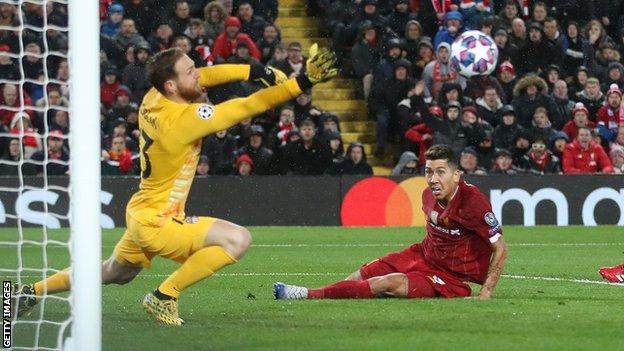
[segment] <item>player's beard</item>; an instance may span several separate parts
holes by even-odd
[[[200,102],[201,97],[203,92],[201,88],[198,84],[195,85],[189,88],[180,86],[178,88],[178,93],[185,101],[192,102]]]

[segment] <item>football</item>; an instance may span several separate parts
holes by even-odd
[[[479,75],[488,75],[492,73],[496,67],[498,56],[498,49],[493,39],[485,33],[475,30],[463,32],[453,43],[451,47],[451,63],[458,73],[467,78]]]

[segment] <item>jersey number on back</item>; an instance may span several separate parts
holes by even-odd
[[[142,178],[144,179],[148,178],[151,174],[151,163],[148,155],[147,152],[153,143],[153,140],[146,134],[144,130],[142,132],[141,130],[141,135],[144,141],[144,144],[142,150],[142,154],[145,161],[145,166],[143,170],[142,171]]]

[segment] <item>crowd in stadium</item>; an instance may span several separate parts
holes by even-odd
[[[624,173],[624,60],[624,1],[433,0],[307,0],[307,13],[317,19],[320,34],[327,37],[338,57],[343,76],[356,79],[359,97],[367,100],[369,118],[376,121],[377,141],[375,156],[386,157],[392,152],[398,161],[392,175],[422,174],[425,150],[438,142],[452,146],[459,156],[462,170],[468,174]],[[300,42],[281,42],[280,28],[274,24],[279,15],[278,0],[130,0],[122,1],[100,0],[102,173],[108,175],[138,175],[138,108],[150,85],[145,76],[145,64],[154,53],[174,46],[185,51],[198,67],[226,63],[261,64],[277,67],[290,77],[305,73],[305,59]],[[67,174],[69,120],[68,109],[67,12],[65,4],[49,2],[44,6],[26,2],[22,6],[0,3],[0,26],[16,28],[0,30],[0,133],[17,135],[23,130],[24,138],[4,137],[0,142],[0,155],[3,160],[48,160],[47,175]],[[338,115],[315,107],[309,90],[287,105],[204,139],[197,171],[198,175],[339,174],[373,174],[361,142],[343,146]],[[499,58],[494,75],[465,79],[450,66],[450,45],[461,32],[476,28],[492,36],[499,48]],[[249,95],[263,87],[255,82],[241,82],[207,90],[205,99],[215,104],[232,98]],[[42,165],[24,163],[22,174],[42,174]],[[17,166],[0,163],[0,174],[17,174]],[[30,26],[20,32],[21,24]]]

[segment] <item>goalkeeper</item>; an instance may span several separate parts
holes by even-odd
[[[184,323],[178,315],[178,298],[183,290],[242,258],[251,243],[251,235],[247,229],[227,221],[210,217],[188,217],[184,210],[197,165],[203,137],[231,127],[243,120],[257,115],[291,100],[317,83],[328,80],[337,75],[334,54],[314,44],[310,49],[310,58],[306,64],[307,74],[288,80],[281,71],[259,65],[221,65],[197,69],[191,59],[179,49],[169,49],[156,54],[147,64],[147,76],[153,86],[143,99],[139,112],[141,167],[141,180],[139,190],[131,198],[126,209],[126,231],[116,246],[112,255],[102,264],[102,279],[104,284],[124,284],[132,281],[143,268],[149,268],[153,257],[162,256],[178,262],[182,265],[153,291],[144,297],[141,305],[162,324],[179,325]],[[70,289],[70,271],[66,269],[34,284],[15,286],[14,292],[18,305],[18,316],[29,312],[43,295],[59,293]],[[255,80],[270,86],[244,98],[237,98],[215,105],[199,102],[203,92],[202,88],[243,80]]]

